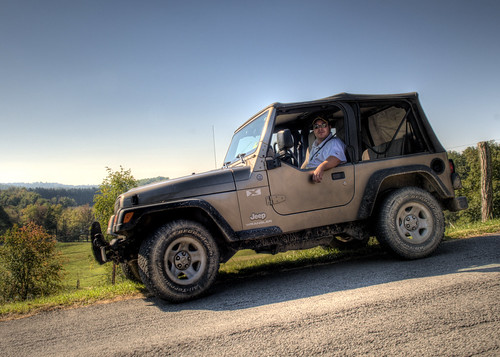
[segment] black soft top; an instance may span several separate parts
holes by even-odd
[[[423,125],[434,147],[437,152],[445,151],[435,134],[427,118],[419,101],[417,92],[413,92],[394,94],[355,94],[342,92],[325,98],[309,101],[286,103],[277,102],[270,105],[263,109],[255,116],[250,119],[241,126],[235,131],[238,131],[254,118],[270,108],[275,108],[280,115],[293,112],[296,110],[300,110],[301,107],[313,107],[317,106],[328,105],[334,102],[350,102],[385,101],[399,101],[403,100],[409,102],[417,112],[421,125]]]
[[[304,105],[309,105],[320,104],[324,102],[337,101],[357,101],[380,100],[399,100],[404,99],[418,102],[418,93],[414,92],[395,94],[355,94],[342,92],[331,96],[320,99],[310,101],[287,103],[283,103],[277,102],[270,105],[268,107],[284,108],[288,107],[292,107]]]

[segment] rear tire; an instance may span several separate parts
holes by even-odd
[[[172,302],[184,302],[198,297],[206,293],[216,280],[219,267],[219,251],[217,245],[208,230],[200,224],[196,222],[180,220],[169,223],[161,227],[142,243],[138,257],[139,273],[143,282],[149,291],[162,299]]]
[[[434,252],[442,240],[444,232],[444,216],[441,207],[435,198],[428,192],[416,187],[407,187],[395,191],[389,194],[383,201],[381,205],[377,223],[377,238],[382,245],[399,256],[408,259],[415,259],[427,256]]]

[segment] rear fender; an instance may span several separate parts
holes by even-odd
[[[362,201],[358,213],[357,219],[365,219],[371,216],[377,200],[379,197],[380,193],[384,191],[384,184],[390,180],[401,180],[401,187],[404,187],[408,177],[412,177],[412,179],[417,181],[416,185],[425,189],[430,186],[440,199],[452,198],[454,195],[442,182],[435,172],[431,170],[428,166],[422,165],[408,165],[410,166],[397,167],[379,170],[371,176],[365,188]]]

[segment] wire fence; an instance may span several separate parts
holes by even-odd
[[[464,149],[470,147],[477,147],[477,143],[471,143],[469,144],[465,144],[448,148],[445,148],[447,152],[448,151],[456,151],[460,148],[464,148]],[[483,140],[487,142],[492,142],[496,143],[500,142],[500,140],[494,139],[490,139],[492,140]],[[463,149],[462,150],[458,150],[459,151],[463,151]]]

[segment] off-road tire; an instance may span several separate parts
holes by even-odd
[[[436,199],[428,192],[416,187],[407,187],[396,190],[391,193],[384,199],[379,207],[379,212],[377,224],[377,238],[381,245],[403,258],[408,259],[415,259],[424,257],[430,255],[438,246],[443,238],[444,230],[444,218],[442,209]]]
[[[161,227],[141,244],[138,259],[139,273],[142,281],[150,292],[163,299],[175,303],[187,301],[198,297],[206,293],[216,279],[219,267],[219,248],[207,229],[197,222],[182,220],[167,223]]]

